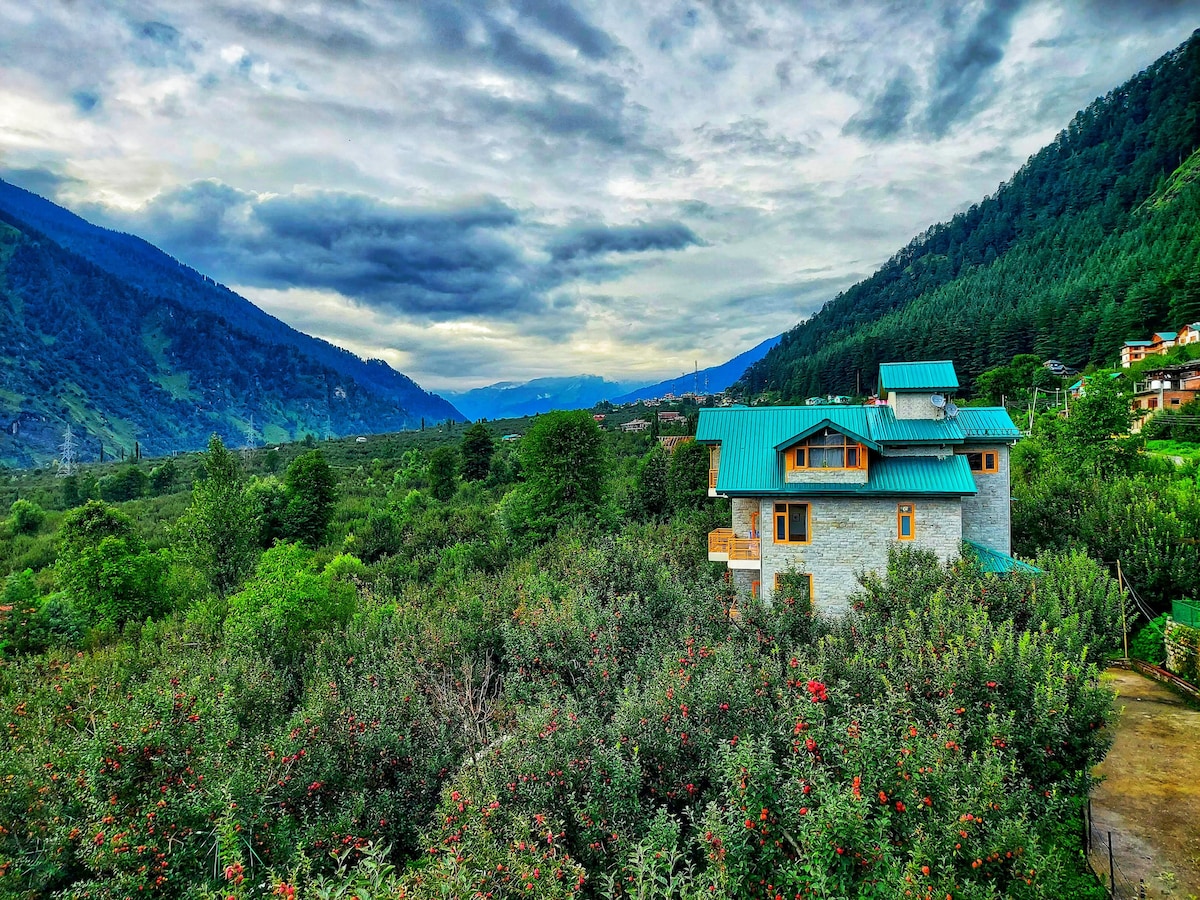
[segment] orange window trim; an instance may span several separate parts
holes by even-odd
[[[812,516],[811,503],[776,503],[773,508],[774,527],[773,532],[773,543],[778,544],[807,545],[812,543]],[[805,528],[806,540],[796,541],[788,539],[787,519],[789,514],[788,508],[792,506],[803,506],[805,510]],[[781,531],[781,520],[782,522],[782,532],[786,537],[781,540],[779,536]],[[781,511],[777,508],[781,506],[785,508]]]
[[[798,573],[803,574],[808,578],[809,595],[810,603],[812,603],[814,595],[813,591],[814,585],[813,575],[810,573]],[[777,572],[774,576],[774,592],[778,592],[780,589],[780,584],[782,573]]]
[[[897,505],[897,540],[904,541],[910,541],[915,539],[916,534],[915,511],[915,505],[911,503],[901,503]],[[905,534],[903,524],[906,519],[908,520],[908,535]]]
[[[868,466],[868,452],[866,447],[835,431],[843,438],[842,445],[813,444],[809,439],[785,451],[785,466],[787,471],[819,471],[831,469],[838,470],[866,470]],[[812,450],[838,449],[839,445],[846,455],[852,452],[857,452],[857,461],[854,465],[832,466],[809,466]]]
[[[994,474],[999,472],[998,455],[998,451],[967,451],[963,454],[967,456],[971,471],[974,473]],[[975,464],[978,457],[979,465]]]

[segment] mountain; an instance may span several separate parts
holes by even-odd
[[[816,315],[786,333],[779,345],[747,371],[736,390],[796,402],[809,395],[853,392],[857,376],[873,379],[882,361],[953,358],[960,377],[969,384],[980,372],[1027,351],[1077,367],[1113,362],[1123,341],[1200,320],[1200,65],[1200,30],[1181,46],[1075,116],[1067,128],[991,195],[956,217],[917,236],[870,277],[830,300]]]
[[[52,459],[68,422],[82,440],[84,459],[96,458],[100,448],[132,450],[136,440],[148,456],[201,447],[213,431],[240,447],[251,423],[264,441],[277,442],[312,433],[321,436],[418,428],[423,420],[462,419],[453,406],[378,360],[367,360],[289,327],[231,291],[138,238],[100,228],[42,198],[0,180],[0,463],[25,466]]]
[[[618,404],[661,397],[668,393],[679,395],[686,392],[717,393],[725,390],[736,382],[746,371],[749,366],[761,359],[780,342],[782,336],[774,336],[722,364],[637,389],[614,399]]]
[[[594,375],[541,378],[526,382],[502,382],[460,393],[446,392],[445,396],[469,419],[487,418],[492,419],[528,416],[556,409],[587,409],[604,400],[612,400],[617,395],[628,391],[641,383],[616,383]]]

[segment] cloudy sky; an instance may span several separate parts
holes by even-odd
[[[0,0],[0,175],[101,223],[139,234],[299,328],[393,365],[431,389],[460,389],[498,381],[582,373],[649,380],[720,362],[806,317],[921,231],[991,192],[1084,106],[1183,41],[1200,22],[1200,3],[1153,0],[856,2],[739,0],[304,0]]]

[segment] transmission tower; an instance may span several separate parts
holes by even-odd
[[[245,445],[242,453],[244,462],[248,465],[251,460],[253,452],[257,445],[257,440],[258,436],[255,427],[253,414],[251,414],[246,425],[244,430],[245,438]]]
[[[77,450],[71,426],[69,422],[63,436],[63,443],[59,446],[60,454],[57,477],[68,477],[76,474]]]

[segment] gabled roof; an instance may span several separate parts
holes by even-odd
[[[1022,435],[1004,408],[996,407],[968,407],[959,409],[956,421],[964,433],[966,442],[1003,441],[1016,440]]]
[[[1127,340],[1124,346],[1131,347],[1147,347],[1152,346],[1153,342],[1154,341],[1144,340],[1131,341]]]
[[[1165,341],[1177,339],[1178,333],[1173,331],[1168,332],[1164,331],[1162,332],[1155,332],[1155,337]]]
[[[889,391],[904,392],[925,392],[954,391],[960,386],[952,362],[947,360],[936,361],[885,363],[880,365],[880,395]]]
[[[967,550],[979,565],[982,571],[987,574],[1006,574],[1017,571],[1033,574],[1042,574],[1042,570],[1034,566],[971,540],[963,540]]]
[[[806,426],[799,432],[777,443],[773,448],[777,451],[785,449],[824,429],[829,428],[839,432],[877,451],[881,449],[880,445],[867,436],[863,432],[855,431],[852,425],[836,422],[831,417],[827,416],[821,420]]]

